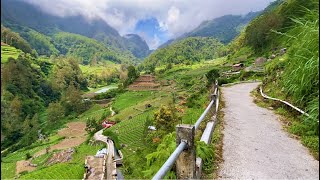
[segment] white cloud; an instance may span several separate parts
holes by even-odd
[[[268,4],[275,0],[53,0],[24,0],[26,1],[39,6],[45,11],[58,16],[67,16],[80,14],[85,16],[89,19],[99,17],[105,20],[110,25],[119,31],[121,35],[128,33],[132,33],[136,24],[140,19],[144,19],[150,17],[156,17],[162,30],[168,31],[169,36],[173,38],[191,30],[200,24],[202,21],[215,18],[227,14],[244,14],[250,12],[264,9]]]

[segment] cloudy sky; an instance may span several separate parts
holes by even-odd
[[[83,15],[89,19],[96,18],[98,17],[103,19],[110,25],[119,31],[121,35],[132,33],[136,33],[143,37],[147,42],[150,48],[154,49],[169,39],[174,38],[197,27],[202,21],[211,19],[228,14],[243,15],[251,11],[258,11],[264,9],[268,4],[275,0],[24,0],[41,7],[45,11],[51,14],[61,16]]]

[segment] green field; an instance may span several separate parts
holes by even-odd
[[[1,179],[13,179],[15,177],[16,167],[16,162],[6,163],[1,162]]]
[[[143,134],[144,124],[148,116],[151,120],[153,117],[153,110],[146,112],[131,119],[122,121],[114,126],[113,126],[109,129],[119,135],[118,136],[121,143],[125,144],[129,147],[127,148],[132,148],[143,147]]]
[[[7,62],[9,57],[15,58],[16,59],[22,51],[11,46],[1,46],[1,63],[3,63]]]

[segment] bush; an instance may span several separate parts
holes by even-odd
[[[112,139],[115,145],[116,149],[120,150],[121,149],[120,142],[118,135],[112,131],[108,129],[106,129],[103,131],[103,135],[106,136],[107,136],[111,139]]]
[[[27,153],[26,154],[26,160],[30,159],[31,158],[32,158],[31,154],[29,152]]]
[[[207,86],[213,85],[211,84],[214,83],[216,79],[218,79],[220,76],[219,70],[217,69],[214,69],[210,70],[210,71],[206,73],[207,81],[208,79]]]

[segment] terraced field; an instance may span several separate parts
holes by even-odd
[[[36,170],[20,177],[22,179],[82,179],[84,171],[84,167],[83,166],[85,157],[88,155],[92,155],[94,154],[100,149],[105,146],[97,145],[99,146],[91,146],[84,143],[76,148],[75,147],[76,151],[72,157],[72,160],[69,162],[56,164],[51,166],[41,168],[38,170]]]
[[[1,63],[3,63],[7,62],[9,57],[11,57],[16,59],[22,51],[15,48],[16,47],[8,46],[1,46]]]
[[[110,130],[118,134],[120,142],[126,145],[131,148],[142,147],[143,147],[143,134],[144,124],[148,116],[150,117],[148,118],[153,118],[153,110],[149,110],[151,111],[146,112],[131,119],[123,121],[110,128]]]

